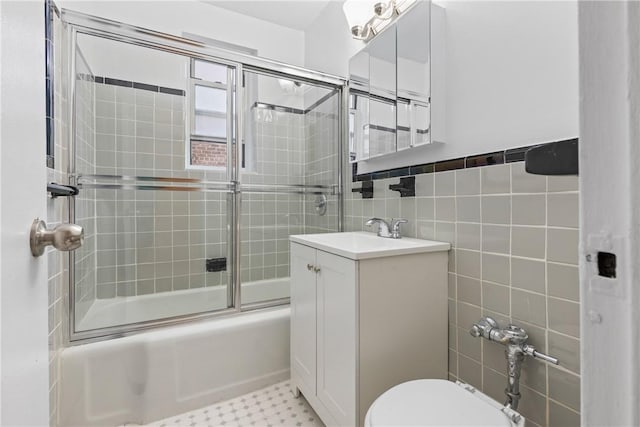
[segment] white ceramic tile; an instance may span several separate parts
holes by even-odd
[[[255,426],[264,427],[273,426],[324,427],[324,424],[302,396],[295,398],[290,389],[289,381],[284,381],[271,386],[202,408],[146,424],[146,426],[161,427],[187,426],[191,427],[220,426]]]

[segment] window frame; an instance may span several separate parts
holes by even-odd
[[[202,170],[207,171],[224,172],[229,168],[228,155],[233,148],[235,135],[234,128],[237,112],[234,105],[233,96],[235,96],[234,79],[234,68],[228,64],[194,58],[190,58],[189,67],[189,89],[187,99],[189,106],[189,117],[187,118],[189,122],[187,139],[185,145],[185,170]],[[197,109],[195,103],[195,96],[196,86],[201,86],[224,90],[226,93],[226,113],[207,112],[198,114],[226,119],[226,137],[224,138],[207,136],[196,133],[195,126]],[[226,164],[222,166],[196,165],[192,164],[192,142],[199,142],[225,144],[226,148],[227,158]],[[214,82],[195,77],[195,61],[212,63],[218,65],[225,66],[227,70],[227,83]]]

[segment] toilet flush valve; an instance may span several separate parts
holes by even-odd
[[[520,373],[525,354],[557,365],[559,362],[557,358],[545,354],[538,351],[532,346],[526,343],[528,339],[528,335],[525,330],[515,325],[510,324],[504,329],[500,328],[497,322],[492,318],[487,316],[482,318],[476,323],[473,324],[470,330],[470,334],[475,337],[482,337],[506,346],[505,353],[508,363],[508,386],[505,392],[507,399],[505,406],[516,411],[520,399],[519,386]]]

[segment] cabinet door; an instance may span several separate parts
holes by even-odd
[[[316,250],[303,245],[291,243],[290,261],[291,277],[291,360],[292,376],[295,382],[296,378],[303,384],[293,384],[301,387],[303,393],[315,394],[316,390],[316,274],[313,270],[308,269],[307,265],[316,266]]]
[[[317,251],[316,260],[320,269],[317,273],[317,297],[318,323],[317,327],[318,365],[317,394],[319,399],[334,416],[339,425],[356,425],[356,347],[357,343],[356,332],[356,262],[351,260],[321,251]]]

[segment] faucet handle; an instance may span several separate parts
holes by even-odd
[[[397,219],[392,219],[391,222],[390,227],[391,237],[397,239],[401,238],[400,229],[400,224],[409,222],[408,221],[408,220],[401,218]]]
[[[396,219],[392,219],[391,222],[391,229],[394,230],[399,230],[399,228],[400,224],[404,223],[408,223],[408,220],[403,218],[400,218]]]

